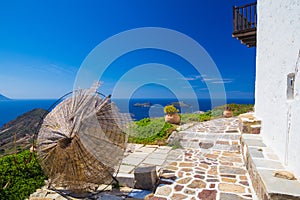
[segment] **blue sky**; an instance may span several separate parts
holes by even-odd
[[[216,0],[153,0],[149,1],[133,0],[124,1],[120,0],[113,0],[101,1],[97,0],[77,1],[61,1],[35,0],[21,1],[12,0],[0,2],[0,93],[12,98],[24,99],[57,98],[72,90],[79,69],[88,54],[100,43],[117,34],[127,30],[144,27],[159,27],[174,30],[186,35],[199,43],[207,52],[213,60],[219,70],[221,77],[213,77],[198,73],[189,62],[170,52],[154,49],[143,49],[134,51],[121,56],[108,66],[101,79],[103,86],[100,91],[105,94],[113,94],[122,97],[120,93],[116,94],[115,86],[118,81],[134,67],[149,63],[159,63],[170,67],[183,76],[184,81],[189,83],[198,97],[203,98],[209,97],[209,93],[206,84],[224,84],[227,98],[253,98],[254,94],[255,68],[255,48],[248,48],[231,36],[232,28],[232,6],[246,4],[252,2],[247,0],[228,0],[224,1]],[[138,97],[166,97],[174,95],[174,91],[170,90],[167,85],[162,85],[154,82],[139,87],[131,96]],[[157,74],[154,69],[153,73],[139,73],[133,79],[124,81],[123,88],[118,91],[126,90],[127,85],[137,80],[141,80],[150,77],[158,77],[171,83],[180,83],[178,79],[163,73]],[[185,91],[184,86],[181,91]]]

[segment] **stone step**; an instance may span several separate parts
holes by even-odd
[[[228,141],[220,141],[204,140],[200,140],[196,142],[182,141],[180,141],[180,144],[183,148],[188,149],[196,149],[211,150],[224,151],[228,151],[239,152],[240,150],[240,145],[239,143],[235,144],[233,144]]]
[[[214,139],[222,138],[226,140],[239,140],[241,135],[241,134],[237,132],[229,133],[203,133],[188,131],[182,131],[174,134],[177,136],[183,139],[193,140],[194,139],[201,139],[205,138]]]
[[[219,150],[224,150],[238,152],[240,149],[240,140],[241,134],[239,133],[208,133],[210,134],[204,133],[198,133],[187,131],[183,131],[178,133],[174,136],[173,140],[177,140],[182,148],[191,149],[197,149],[214,150],[221,151]]]
[[[274,173],[278,171],[285,171],[285,167],[281,163],[276,154],[272,153],[272,149],[264,144],[262,139],[260,135],[248,134],[243,134],[241,140],[243,154],[246,166],[249,172],[252,183],[255,191],[260,199],[273,200],[300,200],[300,182],[297,180],[290,180],[282,178],[275,177]]]

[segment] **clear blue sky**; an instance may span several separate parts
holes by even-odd
[[[136,0],[109,0],[105,1],[95,0],[68,1],[64,0],[57,1],[51,0],[29,0],[25,1],[9,0],[0,2],[0,93],[12,98],[26,99],[49,98],[57,98],[72,90],[76,75],[84,59],[99,43],[116,34],[130,29],[142,27],[162,27],[178,31],[192,38],[202,45],[214,61],[222,75],[222,80],[209,77],[214,84],[224,84],[228,98],[253,98],[254,94],[255,68],[255,48],[248,48],[231,36],[232,30],[232,5],[242,5],[252,2],[247,0],[150,0],[146,1]],[[171,53],[153,49],[146,49],[129,53],[116,60],[106,71],[103,78],[104,84],[102,90],[104,94],[112,94],[115,83],[122,75],[135,66],[150,63],[161,63],[179,71],[193,87],[194,91],[201,97],[207,97],[206,86],[198,75],[193,70],[186,61]],[[149,97],[169,94],[168,88],[151,84],[140,87],[135,93],[135,97]],[[148,74],[141,74],[140,79]]]

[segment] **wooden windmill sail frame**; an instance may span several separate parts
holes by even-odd
[[[61,187],[76,192],[84,192],[92,189],[101,184],[111,184],[113,181],[122,160],[126,146],[127,138],[125,126],[129,118],[125,115],[119,113],[115,105],[110,101],[110,97],[102,98],[97,95],[96,91],[99,86],[98,84],[87,90],[79,90],[73,93],[72,97],[65,100],[53,109],[45,118],[37,139],[37,150],[43,170],[49,178],[52,187]]]

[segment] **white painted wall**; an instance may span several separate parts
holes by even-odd
[[[272,147],[279,156],[282,162],[287,165],[287,169],[295,173],[295,175],[300,179],[300,72],[297,72],[300,68],[300,0],[258,0],[258,18],[257,41],[256,71],[255,104],[255,111],[257,116],[262,119],[262,129],[261,133],[266,144]],[[286,89],[287,91],[287,75],[290,73],[296,73],[295,84],[295,96],[294,100],[287,100]]]

